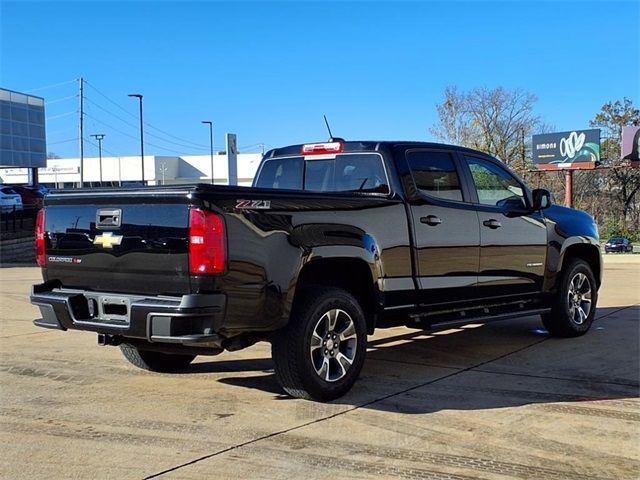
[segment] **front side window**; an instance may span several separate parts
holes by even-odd
[[[322,192],[337,192],[356,191],[382,193],[389,193],[389,188],[381,157],[377,154],[361,153],[363,154],[342,154],[332,158],[317,159],[300,157],[285,158],[266,160],[255,183],[255,187],[300,190]]]
[[[471,172],[480,204],[508,208],[521,208],[526,207],[526,203],[524,199],[524,193],[521,184],[510,174],[507,171],[492,163],[475,157],[465,156]]]
[[[407,159],[417,188],[422,192],[428,195],[448,200],[462,201],[463,198],[459,179],[451,153],[447,152],[429,151],[411,151],[407,153]]]

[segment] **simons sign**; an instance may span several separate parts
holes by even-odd
[[[600,129],[591,129],[536,135],[532,136],[532,157],[533,161],[539,169],[555,170],[560,169],[593,169],[600,160]]]

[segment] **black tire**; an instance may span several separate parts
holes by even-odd
[[[323,401],[329,401],[340,397],[349,391],[357,379],[363,365],[366,353],[367,332],[366,323],[362,309],[354,297],[347,292],[338,288],[318,287],[313,289],[307,289],[297,294],[288,325],[275,333],[272,339],[272,354],[277,380],[285,391],[293,397]],[[333,322],[333,329],[329,328]]]
[[[124,343],[120,345],[121,352],[128,361],[135,366],[142,369],[156,372],[169,373],[178,372],[185,369],[195,359],[195,355],[173,354],[144,350],[136,346]]]
[[[544,326],[552,336],[561,337],[576,337],[585,334],[590,328],[595,316],[598,292],[595,277],[589,264],[579,259],[573,259],[562,272],[557,292],[550,313],[541,315]]]

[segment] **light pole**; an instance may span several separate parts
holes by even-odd
[[[98,142],[99,150],[99,177],[101,185],[102,186],[103,179],[102,170],[102,140],[104,139],[105,135],[106,134],[91,134],[90,136],[95,138]]]
[[[211,183],[213,186],[214,182],[214,157],[213,130],[213,125],[212,121],[202,121],[203,124],[205,124],[209,125],[210,135],[210,149],[211,171]]]
[[[139,99],[140,133],[140,147],[141,151],[142,171],[142,181],[143,187],[145,183],[144,170],[144,152],[143,129],[143,94],[129,94],[128,97],[134,97]]]

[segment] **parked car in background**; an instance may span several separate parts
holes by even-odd
[[[2,186],[0,189],[0,213],[8,213],[14,210],[22,210],[23,206],[22,200],[20,195],[11,187],[6,186]]]
[[[38,208],[42,208],[44,196],[48,193],[48,189],[40,185],[33,186],[27,185],[15,185],[10,187],[17,193],[21,196],[23,205]]]
[[[613,237],[606,242],[605,247],[605,253],[618,252],[632,252],[633,248],[633,244],[629,239],[621,237]]]

